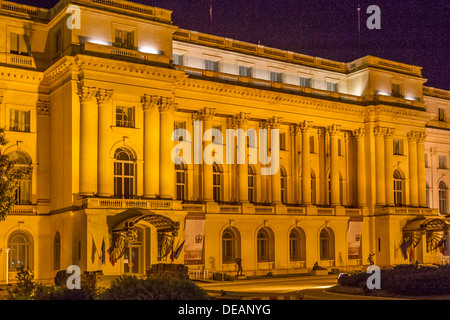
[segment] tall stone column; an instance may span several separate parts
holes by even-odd
[[[92,87],[80,86],[78,92],[80,103],[80,165],[79,173],[80,179],[79,193],[80,195],[91,196],[97,193],[97,174],[98,152],[98,107],[95,100],[97,89]]]
[[[296,203],[300,203],[301,196],[300,192],[299,177],[299,168],[298,147],[298,143],[300,128],[298,125],[290,125],[291,144],[291,148],[290,146],[292,163],[293,172],[292,177],[293,195],[294,193],[293,202]]]
[[[417,148],[417,156],[418,162],[417,160],[418,172],[418,197],[420,207],[427,207],[426,192],[426,188],[425,165],[425,156],[424,141],[427,135],[423,132],[418,133]]]
[[[393,167],[393,140],[394,128],[386,128],[385,133],[385,173],[386,195],[386,204],[389,206],[395,206],[394,197],[394,190]]]
[[[141,98],[141,102],[144,113],[144,197],[149,198],[154,198],[159,195],[160,163],[160,113],[159,109],[160,103],[160,96],[145,95]]]
[[[357,144],[357,202],[359,207],[363,207],[367,205],[366,196],[367,193],[366,188],[366,181],[365,158],[365,128],[360,128],[353,131],[353,135],[355,136]]]
[[[108,137],[108,133],[110,132],[112,123],[112,114],[110,105],[112,98],[113,90],[99,89],[96,95],[98,106],[98,164],[97,162],[98,170],[98,195],[101,197],[109,197],[114,193],[113,184],[113,177],[112,179],[113,169],[109,157],[110,145]]]
[[[410,206],[418,206],[419,203],[418,198],[418,168],[417,163],[418,165],[417,158],[417,132],[413,131],[407,134],[409,145],[409,165],[410,187]]]
[[[241,164],[238,164],[238,172],[239,194],[239,202],[243,203],[247,203],[249,201],[248,196],[248,162],[247,164],[248,156],[247,158],[248,151],[245,133],[247,129],[248,118],[248,114],[244,113],[241,113],[235,117],[235,123],[238,129],[242,129],[239,134],[238,139],[238,144],[239,148],[243,148],[245,155],[245,163]],[[239,136],[243,133],[243,137]]]
[[[160,183],[160,197],[163,199],[175,199],[175,164],[173,163],[171,155],[174,144],[175,143],[171,140],[174,129],[174,118],[175,104],[173,98],[161,97],[160,100],[160,151],[160,175],[159,179]]]
[[[340,186],[339,165],[338,142],[338,133],[340,130],[340,125],[333,125],[327,129],[330,134],[331,160],[331,168],[330,172],[331,186],[331,206],[340,206]]]
[[[309,206],[312,202],[311,195],[311,175],[310,152],[310,141],[312,122],[308,121],[303,121],[305,122],[300,123],[299,127],[301,131],[302,135],[302,203]]]
[[[385,169],[385,156],[384,137],[385,127],[374,127],[375,146],[376,154],[375,160],[376,164],[376,205],[383,206],[386,204],[386,189],[385,174],[386,176]]]
[[[272,202],[275,204],[280,204],[282,203],[281,192],[281,173],[280,175],[281,168],[279,168],[279,169],[276,173],[271,176],[272,178]],[[281,122],[281,118],[277,117],[273,117],[269,122],[270,130],[271,131],[275,129],[279,129],[280,127]],[[272,132],[270,132],[269,136],[268,134],[268,139],[271,141]],[[272,150],[273,149],[272,142],[271,145],[271,150]],[[271,153],[272,157],[273,156],[273,152],[271,151]],[[284,191],[287,191],[286,187]]]
[[[213,164],[208,164],[203,160],[202,164],[203,168],[203,184],[202,188],[203,192],[203,202],[210,202],[214,201],[213,186]],[[203,134],[208,130],[212,129],[212,121],[215,114],[215,109],[209,108],[205,108],[197,113],[194,118],[197,121],[202,121],[203,127]],[[211,141],[203,141],[203,151],[210,144],[213,142]]]

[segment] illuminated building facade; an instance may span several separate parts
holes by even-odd
[[[34,270],[37,279],[52,280],[56,272],[78,264],[83,271],[102,270],[105,275],[144,274],[155,263],[170,262],[172,249],[181,253],[173,262],[186,264],[192,269],[236,273],[235,259],[241,257],[245,275],[307,273],[316,262],[328,269],[361,269],[370,253],[379,267],[417,261],[421,263],[441,263],[447,260],[442,244],[447,230],[450,135],[450,92],[425,86],[420,67],[367,56],[348,63],[337,62],[182,29],[172,24],[170,11],[119,0],[63,0],[50,10],[1,1],[0,19],[0,125],[5,127],[8,145],[1,149],[21,166],[32,166],[32,174],[21,182],[16,205],[0,226],[0,282],[13,278],[18,263]],[[279,169],[274,175],[261,175],[262,164],[173,164],[172,152],[180,141],[195,140],[194,121],[202,121],[202,130],[255,129],[256,137],[250,136],[245,144],[245,155],[258,151],[259,129],[278,129],[280,150]],[[203,141],[203,150],[213,143],[219,149],[231,143],[224,136]],[[413,241],[404,258],[400,244],[411,237]],[[186,136],[171,138],[175,129],[186,129]]]

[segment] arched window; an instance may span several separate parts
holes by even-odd
[[[215,202],[221,202],[222,181],[222,172],[219,165],[215,163],[213,165],[213,197]]]
[[[115,151],[114,174],[114,194],[116,198],[128,199],[132,198],[134,194],[135,176],[135,161],[134,157],[132,153],[129,149],[125,148],[120,148]]]
[[[274,246],[273,239],[273,235],[270,229],[266,228],[263,228],[258,231],[257,236],[257,261],[260,262],[267,262],[274,261],[274,256],[273,252]]]
[[[31,204],[31,173],[23,175],[19,182],[19,187],[17,188],[15,197],[16,199],[16,204],[20,205],[24,205]],[[31,159],[27,154],[21,151],[14,151],[8,155],[10,160],[15,162],[14,168],[18,170],[22,168],[30,168],[31,164],[32,164]]]
[[[293,261],[305,261],[306,254],[305,250],[306,252],[305,238],[303,230],[299,228],[293,228],[289,235],[289,244],[290,260]]]
[[[256,191],[255,193],[256,187],[256,174],[252,167],[249,164],[248,169],[248,199],[250,203],[254,203],[256,200]]]
[[[286,171],[282,168],[280,168],[280,175],[281,183],[280,181],[281,195],[281,199],[282,203],[287,203],[287,176]]]
[[[60,270],[61,262],[61,244],[60,233],[58,232],[56,232],[54,239],[54,270]]]
[[[176,165],[175,163],[176,181],[176,192],[177,200],[185,200],[186,196],[186,183],[187,173],[186,166],[182,163],[177,163]]]
[[[320,246],[320,260],[333,260],[334,258],[334,235],[331,229],[327,228],[325,228],[321,231],[319,240]]]
[[[448,192],[446,184],[442,181],[439,184],[439,210],[440,214],[445,214],[447,213],[448,203],[447,199],[448,197]]]
[[[10,248],[9,259],[9,268],[11,271],[15,271],[22,266],[26,271],[32,268],[31,258],[32,256],[32,246],[29,238],[24,232],[16,231],[10,237],[8,243],[8,247]]]
[[[403,180],[401,174],[398,170],[395,170],[393,174],[394,182],[394,202],[396,206],[400,206],[403,205]]]
[[[240,257],[240,239],[238,231],[233,228],[227,228],[222,235],[222,263],[235,263],[235,260]]]

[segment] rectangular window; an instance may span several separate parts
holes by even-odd
[[[315,153],[315,140],[314,136],[310,136],[310,153]]]
[[[212,129],[215,129],[216,132],[214,133],[213,131],[212,142],[215,144],[222,144],[222,143],[221,126],[213,126]],[[213,134],[217,134],[218,135],[217,137]]]
[[[30,55],[28,47],[26,44],[24,35],[20,35],[15,33],[10,33],[10,53],[15,54],[26,55]]]
[[[305,87],[312,87],[312,79],[310,78],[300,77],[300,86]]]
[[[55,54],[59,53],[62,49],[62,45],[61,30],[58,30],[55,34]]]
[[[333,82],[327,82],[327,90],[330,91],[334,92],[338,92],[338,84]]]
[[[393,142],[393,154],[396,155],[403,155],[403,141],[400,139],[394,139]]]
[[[175,132],[176,136],[175,137],[175,141],[187,141],[186,132],[182,130],[186,130],[186,122],[175,122],[174,125]]]
[[[441,121],[445,121],[445,109],[443,108],[438,108],[438,120]]]
[[[280,142],[279,148],[280,146],[280,150],[287,150],[286,143],[286,133],[280,133],[279,138],[280,140],[279,144]]]
[[[401,90],[401,86],[402,85],[398,84],[393,83],[392,86],[392,96],[395,97],[402,97]]]
[[[218,72],[219,70],[219,63],[218,61],[206,60],[205,61],[205,70],[213,71],[214,72]]]
[[[250,77],[252,77],[252,69],[251,67],[239,66],[239,76]]]
[[[439,169],[447,169],[447,162],[446,155],[439,155]]]
[[[282,82],[283,74],[278,72],[270,72],[270,81],[277,82]]]
[[[133,31],[115,30],[115,39],[114,46],[127,49],[134,50],[135,50],[134,36],[134,32]]]
[[[116,108],[116,126],[119,127],[127,127],[134,128],[135,124],[134,107],[125,107],[119,106],[117,107]]]
[[[173,56],[173,60],[175,65],[183,66],[184,64],[184,56],[179,54],[174,54]]]
[[[26,132],[30,132],[30,111],[16,110],[11,109],[10,112],[10,126],[9,130],[11,131]]]

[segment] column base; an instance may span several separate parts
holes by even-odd
[[[112,194],[103,193],[99,193],[95,196],[102,198],[111,198],[112,196]]]

